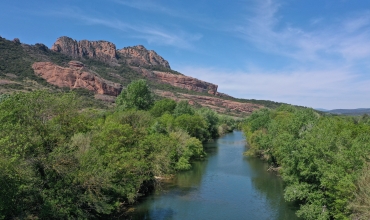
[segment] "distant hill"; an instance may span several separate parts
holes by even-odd
[[[356,109],[336,109],[328,111],[326,111],[326,112],[334,114],[349,115],[357,115],[370,114],[370,108],[360,108]]]
[[[315,108],[315,110],[324,112],[331,111],[326,109],[321,108]]]
[[[248,115],[254,111],[265,107],[275,108],[283,104],[278,102],[249,99],[238,99],[217,91],[218,85],[187,76],[171,69],[168,62],[154,51],[148,50],[142,45],[127,47],[118,50],[114,44],[106,41],[94,41],[84,40],[78,41],[65,36],[57,39],[51,49],[40,43],[33,45],[24,44],[17,38],[11,41],[0,37],[0,94],[41,89],[45,89],[58,91],[75,90],[81,94],[87,96],[110,103],[114,102],[116,96],[132,81],[138,79],[146,79],[154,92],[159,97],[166,97],[177,101],[188,100],[192,105],[209,107],[220,113],[242,117]]]

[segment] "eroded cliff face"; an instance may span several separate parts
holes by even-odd
[[[157,54],[155,51],[151,50],[147,50],[144,46],[140,45],[136,46],[130,47],[128,47],[118,50],[118,52],[122,58],[124,58],[129,65],[138,66],[144,66],[149,67],[156,66],[160,66],[165,68],[170,69],[170,66],[167,60]]]
[[[56,42],[52,46],[51,50],[65,54],[74,57],[87,57],[96,59],[105,62],[116,62],[117,60],[116,46],[113,43],[105,41],[91,41],[85,40],[77,41],[65,36],[58,38]]]
[[[57,65],[50,62],[36,62],[31,66],[34,70],[35,74],[43,78],[48,82],[59,87],[80,88],[84,88],[94,92],[98,94],[102,94],[106,95],[117,96],[121,92],[122,88],[121,84],[111,82],[104,79],[96,75],[85,68],[83,63],[76,61],[69,61],[69,67],[62,67]]]

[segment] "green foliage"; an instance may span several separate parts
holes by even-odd
[[[128,85],[126,89],[122,90],[121,94],[118,96],[116,100],[117,108],[121,110],[131,109],[144,110],[149,110],[152,106],[154,101],[153,98],[152,94],[145,80],[136,80],[138,81],[134,81]]]
[[[352,219],[356,219],[361,220],[370,219],[370,165],[368,162],[366,165],[360,173],[356,183],[356,189],[355,196],[354,200],[350,203],[350,207],[353,212],[352,216]]]
[[[0,104],[3,100],[4,101],[11,96],[8,94],[0,94]]]
[[[206,108],[202,108],[198,110],[197,113],[205,119],[207,126],[207,130],[209,133],[210,139],[214,139],[218,137],[219,135],[218,130],[218,126],[220,121],[220,117],[218,116],[216,112],[215,112],[210,109]]]
[[[191,115],[185,114],[178,116],[175,120],[175,126],[180,128],[187,132],[190,136],[195,137],[204,142],[208,140],[209,138],[209,133],[207,129],[207,124],[206,122],[201,116],[197,115]]]
[[[217,116],[219,117],[219,121],[217,131],[218,129],[218,135],[220,136],[232,131],[237,128],[237,121],[230,116],[223,115],[221,116]]]
[[[20,76],[20,80],[27,78],[37,81],[41,83],[45,81],[35,75],[31,66],[32,64],[30,56],[25,52],[21,44],[18,44],[0,37],[0,49],[1,53],[0,60],[0,74],[6,74],[11,73]]]
[[[201,109],[194,115],[180,114],[176,117],[169,113],[175,108],[173,101],[166,100],[158,103],[158,117],[154,117],[152,112],[141,110],[121,110],[113,112],[94,109],[82,109],[86,106],[74,92],[62,93],[52,93],[44,91],[37,91],[28,93],[20,93],[2,97],[0,104],[0,179],[1,183],[0,194],[0,217],[7,219],[11,218],[56,219],[77,218],[75,219],[109,218],[123,211],[125,207],[150,190],[156,177],[169,175],[181,170],[190,169],[192,160],[203,158],[205,154],[201,143],[211,138],[211,135],[224,119],[209,109]],[[191,106],[185,105],[186,112],[196,112]]]
[[[174,100],[168,99],[161,99],[163,100],[156,101],[150,111],[153,116],[155,117],[159,117],[166,113],[172,114],[174,110],[176,107],[176,103]]]
[[[353,198],[353,194],[356,190],[356,183],[359,173],[368,157],[370,150],[369,138],[370,132],[370,126],[363,121],[359,122],[348,117],[321,116],[311,109],[282,105],[275,110],[262,110],[251,115],[247,120],[244,128],[249,146],[248,155],[254,155],[261,156],[274,166],[281,167],[280,172],[286,184],[285,195],[285,200],[297,202],[300,206],[297,215],[306,219],[348,219],[352,212],[348,205]]]
[[[87,132],[89,123],[83,114],[78,114],[78,100],[74,93],[60,94],[53,94],[42,91],[29,93],[19,93],[12,96],[0,103],[0,144],[2,176],[6,182],[8,194],[3,194],[1,200],[6,202],[4,204],[0,203],[0,210],[6,210],[6,218],[12,217],[32,218],[32,216],[47,216],[57,218],[64,212],[73,213],[72,209],[77,209],[74,205],[78,199],[74,195],[78,194],[68,178],[73,172],[74,158],[64,155],[63,159],[56,154],[64,148],[75,132]],[[71,168],[71,173],[60,172],[57,165],[61,163]],[[59,187],[69,185],[70,188]],[[55,210],[56,206],[60,209]]]
[[[186,114],[190,115],[194,115],[195,113],[195,112],[193,108],[188,102],[189,101],[179,101],[181,102],[177,103],[176,108],[175,108],[173,113],[175,117]]]

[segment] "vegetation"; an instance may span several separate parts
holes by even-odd
[[[296,214],[305,219],[349,219],[352,215],[356,219],[368,219],[370,207],[369,202],[369,184],[368,180],[369,170],[366,164],[369,160],[370,150],[370,125],[366,117],[358,118],[320,115],[311,109],[299,108],[287,105],[283,105],[275,110],[264,109],[254,113],[247,119],[244,129],[249,145],[248,155],[260,156],[269,162],[273,168],[278,170],[286,184],[284,198],[289,201],[295,201],[300,207]]]
[[[218,136],[217,128],[224,126],[220,116],[207,109],[195,110],[185,104],[178,105],[170,100],[161,100],[149,105],[151,94],[144,81],[133,81],[117,100],[118,105],[116,109],[106,110],[87,106],[76,92],[51,93],[46,91],[0,95],[0,219],[18,218],[23,219],[72,219],[111,218],[124,212],[126,207],[140,196],[150,191],[154,185],[155,177],[171,175],[181,170],[191,169],[191,161],[205,156],[203,149],[202,142]],[[174,114],[174,110],[184,107],[191,110],[192,114]],[[148,99],[137,102],[131,98],[139,94]]]
[[[21,44],[10,41],[4,40],[6,39],[0,37],[0,49],[1,53],[0,60],[0,76],[6,76],[6,74],[16,74],[22,78],[20,79],[27,78],[36,81],[43,84],[43,79],[36,76],[33,71],[31,67],[32,63],[30,59],[31,59],[24,50]]]
[[[122,110],[132,109],[141,110],[149,110],[152,106],[154,101],[153,97],[145,80],[137,80],[139,81],[135,81],[128,85],[127,89],[123,90],[120,95],[116,98],[117,107]]]

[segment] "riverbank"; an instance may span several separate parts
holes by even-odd
[[[283,105],[274,110],[265,109],[255,112],[247,119],[244,129],[250,147],[248,151],[249,155],[262,157],[273,167],[279,167],[281,176],[286,186],[284,196],[287,201],[297,202],[301,205],[296,214],[305,219],[367,219],[370,215],[370,199],[368,191],[370,184],[364,176],[370,176],[368,159],[370,154],[370,117],[366,115],[360,117],[340,116],[321,114],[312,109],[306,108],[299,108],[288,105]]]

